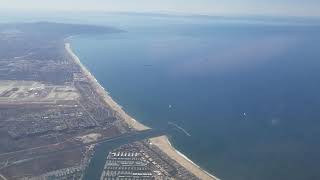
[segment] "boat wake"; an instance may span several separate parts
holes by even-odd
[[[192,134],[188,133],[189,132],[180,126],[172,122],[168,122],[168,124],[173,126],[180,130],[185,134],[190,137],[191,135]]]

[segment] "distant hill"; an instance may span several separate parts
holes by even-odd
[[[0,24],[0,34],[3,33],[15,32],[18,33],[24,33],[25,35],[36,36],[44,36],[56,38],[63,38],[67,37],[71,35],[82,34],[94,34],[99,33],[97,34],[106,33],[114,33],[123,32],[122,30],[115,28],[111,27],[99,26],[90,25],[74,24],[57,23],[51,22],[36,22],[34,23],[28,23],[6,24]]]

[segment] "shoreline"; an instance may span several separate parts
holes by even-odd
[[[107,105],[111,108],[127,123],[129,127],[133,128],[138,131],[145,130],[151,128],[144,125],[128,115],[122,108],[119,104],[116,103],[105,89],[100,84],[87,68],[82,64],[80,60],[77,56],[72,50],[70,43],[65,42],[65,48],[68,53],[72,58],[77,65],[79,65],[84,74],[89,80],[92,86],[96,89],[97,93],[101,96]],[[220,179],[212,175],[204,170],[199,166],[193,162],[186,156],[174,148],[171,144],[167,136],[160,136],[162,137],[151,138],[150,141],[151,143],[159,148],[172,159],[199,178],[205,180],[209,179],[214,180],[218,180]]]
[[[65,43],[65,48],[72,58],[76,63],[76,64],[80,66],[82,70],[85,75],[89,80],[92,86],[94,86],[94,87],[98,94],[102,97],[106,104],[121,116],[124,121],[131,127],[139,131],[144,130],[150,129],[150,128],[142,124],[134,119],[124,112],[124,111],[120,105],[115,102],[109,94],[109,92],[105,90],[105,88],[100,85],[100,84],[87,68],[81,63],[80,59],[76,56],[72,50],[70,43]]]
[[[151,138],[150,141],[151,143],[159,148],[171,158],[181,165],[183,167],[192,173],[199,178],[203,180],[221,180],[203,169],[198,165],[191,160],[185,155],[176,149],[171,144],[167,136],[159,136],[161,137]]]

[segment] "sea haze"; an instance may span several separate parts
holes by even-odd
[[[320,93],[320,26],[310,24],[276,23],[253,21],[223,20],[170,17],[131,17],[123,15],[106,16],[102,24],[109,25],[117,25],[127,32],[98,36],[79,36],[71,38],[72,46],[81,60],[92,72],[101,83],[130,115],[145,124],[155,128],[167,126],[168,122],[175,123],[186,131],[190,136],[181,131],[174,132],[170,138],[173,145],[205,169],[223,179],[230,180],[249,180],[288,179],[295,180],[320,179],[320,173],[318,169],[320,158]]]

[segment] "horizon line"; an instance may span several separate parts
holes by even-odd
[[[200,13],[191,12],[169,11],[160,11],[162,10],[156,11],[124,11],[114,10],[116,11],[110,10],[91,10],[93,9],[84,10],[50,9],[36,9],[38,8],[32,9],[10,8],[11,9],[5,8],[0,8],[1,11],[0,14],[9,13],[30,13],[34,14],[43,13],[47,13],[47,14],[59,12],[68,13],[98,13],[109,14],[140,15],[166,16],[189,17],[224,17],[228,18],[229,17],[234,18],[238,17],[239,18],[253,17],[264,18],[292,18],[315,19],[319,19],[320,21],[320,15],[292,15],[264,13],[204,13],[198,12]]]

